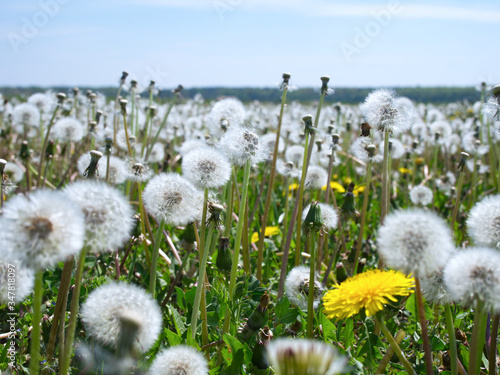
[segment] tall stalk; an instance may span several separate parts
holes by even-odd
[[[328,87],[329,77],[325,76],[321,77],[322,83],[320,99],[313,128],[310,123],[311,119],[310,114],[302,119],[306,122],[306,137],[308,132],[311,133],[305,168],[303,167],[303,172],[301,178],[301,184],[299,185],[299,189],[288,227],[286,241],[283,249],[283,253],[278,290],[278,300],[284,293],[284,286],[287,273],[287,268],[292,236],[296,219],[299,233],[300,231],[301,216],[298,213],[300,208],[302,208],[303,186],[305,179],[304,169],[307,174],[307,167],[311,158],[315,136],[315,128],[319,122],[319,118],[324,100],[324,98],[327,94],[329,90]],[[299,243],[296,243],[296,260],[300,255],[300,235],[299,238]]]
[[[75,335],[77,318],[78,311],[83,270],[85,264],[85,260],[88,249],[85,245],[81,250],[77,266],[77,270],[75,276],[75,286],[73,290],[72,301],[71,299],[70,315],[64,352],[63,356],[60,355],[60,374],[67,374],[70,366],[72,352],[72,348]]]
[[[427,324],[425,314],[425,310],[423,297],[421,287],[420,279],[417,277],[415,278],[416,294],[417,304],[418,310],[419,320],[421,327],[424,350],[424,355],[426,367],[426,371],[427,375],[433,375],[433,367],[432,356]]]
[[[41,309],[43,293],[43,270],[38,270],[35,275],[35,282],[33,304],[32,303],[33,313],[33,329],[31,333],[31,350],[30,357],[31,355],[30,363],[29,367],[30,375],[36,375],[39,373],[40,355],[40,339],[41,331],[40,327],[41,319]]]
[[[484,344],[486,327],[486,322],[485,303],[481,301],[477,301],[476,307],[474,313],[474,317],[473,328],[471,336],[470,345],[470,354],[468,374],[471,375],[480,375],[480,368],[482,360],[482,352]],[[492,360],[496,360],[495,358]]]
[[[156,295],[155,287],[156,283],[157,266],[158,260],[158,256],[160,245],[162,238],[163,231],[165,224],[163,220],[161,220],[157,229],[156,235],[154,241],[154,246],[152,256],[150,276],[150,282],[149,291],[154,298]]]
[[[239,206],[239,212],[238,217],[239,217],[233,255],[231,273],[230,272],[229,288],[228,292],[231,299],[233,298],[236,285],[236,275],[238,266],[244,220],[243,219],[247,205],[247,199],[249,180],[251,165],[251,159],[249,158],[246,162],[244,172],[244,177],[241,195],[241,200]],[[224,335],[229,332],[231,317],[229,309],[226,309],[223,331]]]
[[[286,73],[283,76],[283,92],[281,101],[280,114],[279,116],[275,142],[271,164],[271,169],[269,181],[267,189],[266,198],[261,224],[261,233],[259,237],[256,277],[260,282],[262,279],[262,271],[263,253],[265,233],[265,229],[267,225],[269,211],[276,172],[276,166],[279,144],[284,109],[288,85],[288,81],[291,75]]]
[[[456,339],[454,325],[450,304],[446,303],[444,306],[445,310],[445,315],[447,330],[448,330],[450,359],[451,375],[458,375],[458,369]]]

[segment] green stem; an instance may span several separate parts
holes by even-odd
[[[357,269],[359,261],[359,258],[361,254],[361,250],[364,232],[364,228],[366,220],[368,204],[369,196],[369,192],[372,170],[372,160],[370,159],[366,166],[366,171],[365,186],[363,200],[363,204],[362,208],[360,226],[356,247],[355,258],[354,262],[353,275],[357,275]]]
[[[33,329],[31,335],[31,351],[30,356],[31,356],[29,368],[30,372],[30,375],[36,375],[39,373],[40,355],[40,339],[41,331],[40,327],[41,317],[41,309],[43,293],[43,271],[41,270],[36,272],[35,279],[35,284],[33,304],[32,303],[33,311]]]
[[[85,245],[81,250],[78,262],[77,269],[75,276],[75,286],[73,292],[71,303],[67,334],[63,359],[60,357],[60,374],[68,374],[71,360],[72,350],[76,330],[77,316],[79,308],[79,303],[83,269],[85,264],[85,260],[88,249]]]
[[[192,315],[191,320],[191,326],[192,338],[194,339],[196,335],[197,329],[198,313],[200,309],[200,304],[202,295],[202,291],[205,285],[205,280],[206,268],[209,252],[210,254],[210,247],[215,227],[215,223],[212,222],[209,227],[208,234],[206,239],[204,248],[200,263],[198,275],[197,286],[193,307]]]
[[[490,340],[488,357],[489,361],[489,375],[496,375],[496,361],[497,343],[497,339],[499,327],[499,321],[500,315],[495,313],[493,320],[491,330],[491,336]]]
[[[172,101],[156,133],[150,145],[146,148],[145,161],[147,162],[151,152],[158,139],[161,132],[165,126],[169,115],[173,107],[174,103],[174,101]]]
[[[125,134],[127,145],[128,154],[131,159],[133,156],[129,138],[127,122],[126,117],[126,112],[124,111],[122,111],[122,115],[123,117]],[[107,175],[108,177],[108,174]]]
[[[229,285],[229,295],[232,300],[236,284],[236,275],[238,266],[240,249],[242,236],[243,224],[244,220],[243,219],[246,207],[247,196],[248,190],[250,171],[251,167],[251,161],[252,160],[248,159],[245,165],[244,174],[244,179],[242,188],[241,199],[239,207],[238,221],[236,237],[234,245],[234,249],[232,263]],[[224,334],[229,332],[230,323],[231,319],[231,315],[228,308],[226,310],[223,331]]]
[[[382,331],[384,335],[388,341],[393,351],[394,351],[405,368],[408,374],[416,374],[411,365],[406,358],[404,354],[390,332],[385,324],[378,314],[375,317],[379,324]]]
[[[416,291],[416,296],[418,309],[419,321],[420,323],[423,342],[425,363],[426,365],[426,371],[427,375],[433,375],[433,368],[431,348],[429,339],[427,323],[425,315],[425,309],[423,297],[421,288],[420,284],[420,280],[417,276],[415,279]]]
[[[162,239],[163,229],[165,224],[162,219],[158,227],[155,238],[154,242],[154,246],[152,256],[151,268],[150,277],[150,286],[149,291],[154,298],[156,295],[155,287],[156,281],[157,268],[159,248],[160,248],[160,243]]]
[[[485,303],[479,300],[476,307],[474,316],[473,329],[471,334],[470,347],[470,352],[469,367],[468,371],[469,375],[480,375],[480,368],[482,360],[482,352],[484,344],[485,333],[486,327],[486,316],[484,308]]]
[[[307,326],[307,338],[312,339],[313,335],[314,328],[313,326],[315,313],[314,308],[315,282],[315,266],[316,262],[315,255],[315,250],[314,246],[315,242],[315,230],[309,230],[307,234],[308,244],[310,255],[310,271],[309,282],[308,303]]]
[[[382,186],[381,209],[381,224],[383,224],[384,220],[388,213],[389,189],[390,191],[389,182],[389,132],[384,130],[384,145],[383,164],[382,168],[383,172],[382,177]]]
[[[463,183],[464,177],[464,172],[460,170],[456,191],[456,200],[451,219],[451,223],[450,225],[453,235],[455,232],[455,223],[457,216],[460,204],[460,201]]]
[[[446,303],[444,306],[445,310],[445,315],[447,328],[448,332],[449,342],[449,350],[451,365],[451,375],[458,375],[457,349],[456,344],[455,329],[451,309],[450,304]]]
[[[43,173],[44,162],[45,158],[45,154],[50,132],[54,123],[55,118],[60,107],[60,104],[58,103],[55,108],[53,114],[49,123],[45,137],[44,137],[42,146],[41,151],[40,160],[38,170],[37,186],[39,186],[41,177],[42,177]]]
[[[283,90],[280,111],[276,136],[271,167],[270,177],[267,190],[263,216],[262,215],[261,228],[261,233],[259,237],[258,246],[258,252],[256,277],[260,282],[262,279],[262,273],[263,251],[264,245],[265,229],[267,225],[268,217],[272,194],[274,182],[276,171],[276,166],[278,151],[284,108],[286,100],[287,86],[285,86]]]

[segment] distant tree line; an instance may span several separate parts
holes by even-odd
[[[480,99],[480,92],[473,87],[401,87],[396,89],[397,94],[418,102],[431,103],[445,103],[463,101],[474,102]],[[277,88],[254,88],[244,87],[238,88],[216,87],[202,87],[200,88],[185,88],[182,92],[183,98],[193,98],[198,93],[202,95],[205,100],[214,100],[224,97],[236,97],[245,102],[257,101],[278,103],[281,99],[281,94]],[[356,103],[361,103],[374,88],[335,88],[335,93],[327,97],[327,101],[331,102]],[[26,97],[36,92],[42,92],[48,89],[57,92],[64,92],[71,94],[73,87],[53,87],[49,88],[35,87],[0,87],[0,92],[6,99],[13,96]],[[291,101],[309,102],[319,100],[319,88],[303,88],[289,92],[287,98]],[[84,93],[88,90],[99,92],[109,98],[116,97],[117,87],[80,87],[80,91]],[[160,90],[159,97],[166,99],[173,96],[173,90]]]

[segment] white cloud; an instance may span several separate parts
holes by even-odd
[[[473,7],[467,7],[426,4],[409,4],[403,0],[384,1],[374,4],[318,0],[129,0],[129,2],[136,5],[199,10],[212,10],[219,6],[225,6],[235,10],[239,9],[253,11],[278,11],[304,14],[317,17],[370,17],[373,11],[387,8],[389,3],[397,3],[403,10],[396,16],[401,18],[420,19],[462,20],[493,23],[500,23],[500,9],[485,9],[478,8],[479,4]]]

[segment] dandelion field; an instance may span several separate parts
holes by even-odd
[[[180,85],[171,99],[159,100],[154,82],[142,90],[123,73],[114,99],[92,92],[38,93],[25,98],[9,98],[0,104],[0,172],[2,176],[0,228],[0,373],[17,374],[402,374],[496,374],[499,362],[497,341],[500,311],[500,87],[481,86],[481,101],[437,105],[416,103],[387,89],[375,90],[359,105],[325,102],[325,96],[335,97],[329,77],[320,77],[317,102],[306,104],[295,101],[287,72],[280,86],[281,105],[225,98],[212,102],[183,98]]]

